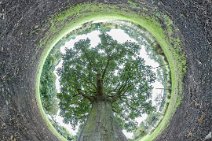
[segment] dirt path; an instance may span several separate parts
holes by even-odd
[[[35,85],[35,69],[37,66],[39,57],[43,49],[36,47],[36,43],[42,38],[49,26],[44,26],[47,18],[56,13],[75,3],[81,2],[87,0],[60,0],[56,1],[48,0],[31,0],[27,1],[21,0],[0,0],[0,141],[55,141],[57,140],[47,129],[44,125],[36,105],[34,83]],[[211,41],[212,39],[212,18],[212,4],[211,0],[164,0],[158,3],[157,0],[152,0],[153,4],[166,11],[172,18],[175,23],[179,28],[185,40],[185,50],[188,63],[188,71],[185,78],[184,101],[177,111],[168,128],[157,140],[160,141],[199,141],[205,137],[212,129],[212,94],[211,84],[212,80],[212,45]],[[117,2],[124,2],[127,0],[120,0]]]

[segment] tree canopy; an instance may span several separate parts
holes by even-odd
[[[58,69],[58,74],[60,77],[61,93],[57,94],[60,101],[61,114],[64,118],[65,122],[73,125],[74,126],[84,123],[94,102],[99,100],[106,101],[111,103],[115,118],[118,120],[122,128],[132,131],[136,125],[135,118],[140,116],[144,113],[150,113],[154,108],[149,99],[151,95],[152,85],[151,85],[155,80],[155,75],[151,69],[151,67],[145,64],[144,60],[140,54],[140,46],[133,42],[128,41],[124,43],[119,43],[106,33],[101,33],[100,38],[101,42],[95,47],[91,47],[90,40],[88,39],[77,41],[72,48],[66,50],[66,54],[62,55],[63,63],[62,68]]]

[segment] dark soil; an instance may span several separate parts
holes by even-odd
[[[182,1],[174,0],[162,0],[158,5],[160,9],[166,10],[170,16],[181,32],[184,38],[185,50],[187,61],[187,71],[186,75],[184,79],[184,90],[183,94],[184,96],[183,101],[181,105],[177,110],[172,120],[170,126],[166,130],[157,140],[160,141],[200,141],[204,139],[207,134],[212,131],[212,0],[180,0]]]
[[[50,16],[59,11],[63,10],[71,5],[85,1],[88,2],[88,0],[0,0],[0,141],[56,141],[57,139],[52,135],[43,122],[36,104],[35,95],[35,73],[39,58],[42,51],[42,48],[36,46],[36,43],[43,38],[44,33],[48,30],[48,26],[44,26]],[[157,140],[160,141],[201,141],[212,129],[212,72],[212,0],[149,0],[148,3],[155,5],[172,17],[172,19],[182,34],[185,46],[184,49],[186,54],[188,70],[185,77],[184,82],[185,82],[183,95],[184,95],[183,101],[177,110],[168,128]],[[126,0],[109,0],[106,2],[115,3],[126,2]]]

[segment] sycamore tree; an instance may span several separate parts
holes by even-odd
[[[72,48],[66,50],[66,54],[63,55],[63,66],[57,71],[60,77],[61,91],[58,95],[60,102],[61,115],[64,117],[66,123],[72,124],[73,126],[80,125],[81,129],[78,137],[78,141],[101,141],[105,140],[110,141],[126,141],[127,139],[122,132],[123,128],[131,132],[136,126],[135,118],[142,116],[143,113],[148,113],[154,110],[154,109],[149,98],[151,96],[152,84],[155,80],[155,74],[152,72],[151,67],[146,65],[140,54],[140,46],[133,42],[119,43],[106,33],[101,33],[100,37],[101,41],[96,47],[91,47],[90,40],[88,39],[77,41]]]

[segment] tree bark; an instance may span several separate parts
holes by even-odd
[[[127,139],[124,134],[123,134],[121,129],[115,119],[113,115],[111,103],[107,101],[95,101],[92,106],[93,106],[88,118],[78,138],[78,141],[127,141]]]

